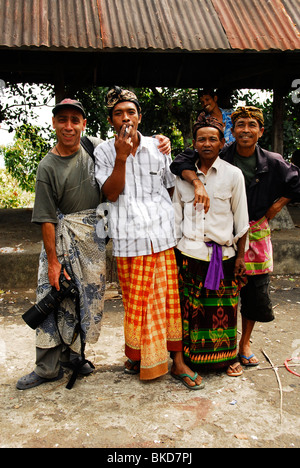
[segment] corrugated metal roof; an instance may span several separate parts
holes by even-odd
[[[217,0],[212,0],[218,14],[225,30],[232,49],[237,49],[244,50],[251,49],[259,51],[272,49],[281,50],[292,50],[300,48],[300,34],[287,12],[282,1],[278,0]],[[283,2],[288,6],[296,2],[287,1]],[[298,0],[298,9],[300,5]]]
[[[300,50],[300,21],[299,16],[300,0],[77,0],[0,0],[0,47],[21,48],[43,47],[52,50],[97,50],[114,51],[118,50],[193,51],[226,51],[249,50],[261,51],[268,50]]]
[[[282,0],[282,3],[288,14],[291,18],[299,33],[300,29],[300,4],[299,0]]]
[[[179,49],[190,50],[207,50],[228,49],[230,45],[227,39],[217,14],[210,0],[99,0],[100,19],[102,30],[103,48],[110,48],[153,49],[169,50]]]
[[[102,45],[100,34],[100,24],[97,4],[97,0],[0,0],[0,46],[15,47],[31,47],[101,49]]]

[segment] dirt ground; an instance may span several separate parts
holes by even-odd
[[[206,448],[300,448],[300,378],[291,372],[300,373],[300,275],[274,275],[271,279],[271,293],[276,320],[270,323],[256,325],[253,334],[252,350],[260,360],[259,368],[245,368],[242,377],[230,378],[224,373],[211,373],[203,374],[205,389],[195,392],[187,389],[169,374],[151,382],[141,382],[138,376],[124,375],[124,362],[123,309],[121,297],[116,283],[109,283],[101,336],[97,344],[87,347],[87,356],[95,365],[94,373],[84,378],[79,378],[72,390],[67,390],[68,374],[61,380],[26,391],[17,390],[15,384],[20,377],[33,370],[35,357],[35,333],[23,322],[21,315],[35,302],[35,289],[16,284],[9,288],[0,285],[0,417],[1,421],[0,438],[0,448],[104,448],[115,451],[122,448],[132,451],[143,448],[154,450]],[[30,213],[23,213],[25,219],[18,218],[19,234],[14,221],[0,225],[0,246],[31,249],[35,252],[40,250],[40,229],[27,223]],[[289,362],[290,370],[284,366],[285,360],[293,357],[299,358]],[[237,328],[241,330],[240,317]]]
[[[148,449],[219,448],[227,447],[240,448],[300,448],[300,379],[284,367],[285,360],[300,355],[300,277],[272,276],[272,297],[276,320],[268,324],[257,324],[253,334],[253,349],[260,360],[259,368],[246,368],[240,378],[230,378],[224,373],[204,373],[205,389],[192,393],[168,374],[152,382],[141,382],[138,377],[124,374],[123,306],[118,292],[112,284],[109,288],[101,336],[97,344],[88,347],[87,356],[97,367],[92,375],[78,380],[72,390],[65,389],[68,380],[67,374],[61,381],[47,384],[27,391],[19,391],[14,387],[18,378],[33,369],[35,355],[34,348],[34,332],[22,321],[21,314],[30,307],[35,295],[34,290],[14,290],[2,292],[0,296],[0,360],[2,372],[0,378],[1,448],[62,448],[66,447]],[[295,365],[289,368],[300,375],[300,367]],[[262,351],[263,349],[277,370],[273,369]]]

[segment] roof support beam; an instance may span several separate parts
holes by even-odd
[[[284,93],[283,89],[275,88],[273,91],[273,114],[272,137],[272,150],[282,155],[283,155],[283,132],[284,110],[284,95],[287,93]]]

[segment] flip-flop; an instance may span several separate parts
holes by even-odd
[[[240,363],[237,363],[238,365],[235,367],[234,367],[236,363],[235,362],[234,364],[229,366],[226,372],[228,376],[233,377],[237,377],[243,374],[243,371],[241,366]]]
[[[188,389],[193,390],[198,390],[203,389],[205,385],[203,382],[199,385],[191,386],[183,379],[186,377],[187,377],[193,381],[195,381],[198,376],[197,372],[193,377],[185,373],[177,375],[173,373],[171,373],[171,376],[176,379],[182,382]]]
[[[255,354],[252,354],[248,357],[244,355],[240,354],[238,354],[241,364],[245,366],[246,367],[252,367],[257,366],[259,365],[259,361],[255,363],[251,362],[250,361],[251,358],[255,357]],[[246,363],[242,362],[242,359],[244,359],[248,361],[248,363]]]
[[[127,362],[128,363],[130,367],[126,367],[125,365],[124,373],[132,375],[135,375],[140,373],[140,361],[133,361],[130,359],[128,359]]]

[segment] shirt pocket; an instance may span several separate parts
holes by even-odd
[[[230,212],[231,212],[231,192],[227,190],[219,190],[214,192],[212,201],[213,203],[213,207],[212,207],[215,214],[226,214]]]
[[[163,185],[163,170],[161,169],[150,169],[148,170],[143,172],[142,178],[141,178],[140,182],[144,193],[147,198],[155,198],[153,199],[160,197]]]

